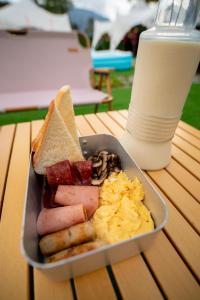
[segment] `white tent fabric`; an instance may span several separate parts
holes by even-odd
[[[48,12],[36,5],[33,1],[29,0],[22,0],[22,1],[9,5],[4,8],[0,9],[0,29],[6,30],[10,29],[11,30],[16,29],[29,28],[33,28],[42,30],[47,31],[52,31],[67,32],[71,31],[71,27],[69,19],[67,14],[62,15],[58,15]]]
[[[134,6],[127,16],[118,16],[118,18],[114,21],[110,30],[111,41],[110,46],[112,50],[116,48],[127,32],[133,27],[141,24],[149,27],[153,24],[151,23],[154,19],[156,14],[157,5],[152,5],[150,6],[145,3],[141,3],[138,5]]]
[[[154,22],[156,14],[157,8],[157,3],[152,3],[146,4],[144,0],[140,0],[132,2],[132,7],[127,15],[118,15],[115,21],[111,22],[101,22],[96,20],[94,23],[94,29],[92,47],[95,48],[102,35],[106,33],[110,34],[111,40],[110,47],[112,50],[116,48],[127,32],[133,27],[142,24],[148,28],[152,26]]]
[[[148,28],[152,27],[154,24],[156,17],[158,7],[158,3],[152,2],[151,1],[148,5],[149,10],[149,14],[147,18],[146,18],[142,21],[142,25],[143,25]]]
[[[112,26],[112,22],[104,22],[96,20],[94,22],[94,27],[92,43],[92,48],[95,48],[96,47],[98,42],[102,36],[106,33],[110,35],[111,28]]]
[[[127,0],[103,0],[99,1],[89,0],[72,0],[73,5],[78,8],[90,10],[108,18],[109,20],[114,21],[116,18],[117,14],[126,15],[129,11],[131,7],[131,2]]]

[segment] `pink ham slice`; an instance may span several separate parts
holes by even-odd
[[[77,204],[77,205],[61,207],[47,209],[43,208],[40,213],[37,220],[37,231],[39,235],[42,235],[52,233],[69,227],[76,224],[81,223],[86,221],[86,215],[84,209],[83,204]]]
[[[75,186],[59,185],[57,191],[56,190],[55,201],[56,203],[62,205],[75,205],[79,203],[82,203],[86,211],[88,218],[90,218],[94,213],[98,207],[99,205],[99,188],[95,186]]]
[[[43,206],[46,208],[54,208],[59,206],[61,205],[59,205],[54,201],[57,188],[58,187],[50,186],[49,186],[46,182],[44,191],[43,196]]]

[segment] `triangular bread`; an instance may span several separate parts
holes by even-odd
[[[53,101],[51,105],[46,119],[44,125],[39,133],[38,141],[36,140],[35,148],[35,152],[33,158],[33,163],[36,173],[41,174],[46,174],[46,167],[54,164],[60,161],[68,159],[68,160],[73,161],[83,160],[82,154],[78,140],[73,113],[73,106],[71,111],[66,114],[65,110],[65,106],[67,102],[71,102],[69,87],[65,87],[59,91],[55,101]],[[68,120],[64,120],[63,116],[68,117]],[[68,107],[70,108],[70,103]]]
[[[36,137],[32,142],[32,151],[35,152],[44,134],[45,130],[46,126],[47,127],[49,120],[50,117],[53,110],[54,103],[53,105],[54,100],[53,102],[52,100],[49,106],[48,111],[48,112],[46,116],[43,124],[38,133]]]
[[[56,97],[55,101],[55,105],[56,107],[59,111],[69,131],[74,138],[76,143],[79,145],[79,143],[76,126],[74,116],[74,112],[73,105],[71,99],[72,99],[71,95],[70,88],[69,86],[63,86],[59,91],[59,92]]]

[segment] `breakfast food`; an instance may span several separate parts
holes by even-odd
[[[72,256],[73,256],[90,251],[98,248],[106,244],[102,241],[91,241],[93,242],[84,243],[80,245],[69,248],[59,252],[51,256],[47,257],[46,262],[55,262],[62,259],[68,258]]]
[[[95,185],[101,185],[106,178],[113,172],[120,172],[121,168],[121,165],[120,160],[117,154],[102,150],[103,151],[96,152],[96,154],[88,158],[88,160],[92,161],[93,174],[92,175],[92,184]]]
[[[87,217],[90,218],[94,213],[98,207],[99,205],[99,188],[95,186],[89,186],[63,185],[59,185],[57,189],[57,191],[55,195],[55,203],[56,203],[60,205],[73,205],[82,203],[86,211]]]
[[[54,105],[54,103],[55,102],[51,101],[49,106],[47,116],[46,114],[45,120],[42,127],[41,128],[35,139],[32,142],[32,151],[35,152],[43,136],[49,121],[49,119],[52,113]]]
[[[51,186],[56,186],[60,184],[73,184],[74,180],[73,181],[73,176],[70,163],[69,160],[63,160],[65,161],[57,162],[57,163],[50,166],[46,167],[46,172],[48,184]]]
[[[75,204],[77,205],[66,206],[47,209],[48,208],[43,208],[40,213],[37,220],[37,231],[39,235],[42,235],[55,232],[79,223],[85,222],[87,218],[86,215],[83,204]]]
[[[76,225],[70,227],[70,228],[62,230],[45,236],[40,240],[39,244],[41,252],[44,255],[49,255],[60,251],[67,248],[87,242],[95,239],[96,237],[96,233],[93,226],[90,221]]]
[[[149,211],[142,202],[144,198],[144,191],[142,185],[136,177],[132,182],[123,171],[118,174],[114,173],[105,180],[101,188],[100,197],[100,207],[96,211],[93,217],[92,221],[96,231],[98,238],[108,243],[113,243],[133,237],[133,236],[153,230],[154,224]]]
[[[33,156],[33,165],[36,173],[43,175],[44,181],[44,189],[42,195],[42,208],[37,219],[37,231],[40,238],[39,244],[40,250],[46,262],[53,262],[92,250],[107,244],[121,241],[153,229],[154,225],[150,213],[143,203],[144,193],[142,185],[136,177],[132,182],[122,170],[119,156],[106,149],[103,149],[95,153],[86,160],[83,158],[76,129],[74,116],[69,87],[67,86],[60,89],[55,100],[51,102],[48,113],[45,119],[44,124],[34,142],[32,146],[35,152]]]
[[[72,103],[71,98],[70,90],[69,86],[65,86],[60,89],[57,95],[55,100],[51,103],[47,117],[41,130],[33,145],[35,152],[33,156],[33,164],[35,172],[39,174],[46,174],[46,167],[50,166],[56,163],[64,160],[77,161],[83,160],[83,158],[80,147],[77,134],[75,123]]]
[[[64,160],[52,165],[46,168],[47,180],[50,186],[51,185],[63,185],[61,184],[71,185],[75,184],[80,185],[90,185],[91,183],[92,171],[92,162],[90,161],[81,161],[71,162],[68,160]]]
[[[79,178],[78,179],[80,183],[80,184],[85,185],[89,185],[91,184],[92,174],[92,161],[88,160],[89,161],[77,161],[73,163],[72,167],[74,174],[75,178]]]

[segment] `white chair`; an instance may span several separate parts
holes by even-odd
[[[79,45],[76,32],[66,33],[42,32],[33,31],[23,35],[18,35],[1,32],[0,35],[0,111],[8,111],[41,108],[47,107],[52,99],[54,98],[57,90],[62,86],[67,84],[71,86],[72,92],[73,104],[78,105],[95,104],[97,110],[98,105],[102,103],[107,103],[110,109],[112,109],[112,98],[110,90],[108,88],[108,94],[93,88],[90,83],[90,78],[89,73],[92,68],[90,52],[90,49],[81,48]],[[109,72],[100,70],[101,76],[109,76]]]

